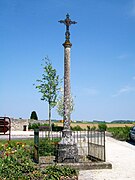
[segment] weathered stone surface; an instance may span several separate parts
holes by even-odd
[[[58,149],[57,162],[70,163],[70,162],[74,163],[79,161],[78,153],[78,149],[76,144],[58,144]]]
[[[45,120],[40,120],[36,121],[38,120],[24,119],[15,119],[11,118],[11,131],[24,131],[24,130],[28,131],[28,127],[29,123],[33,124],[34,123],[46,124],[49,123]]]
[[[54,164],[55,162],[55,156],[40,156],[39,161],[40,164]]]
[[[72,136],[72,131],[69,129],[64,129],[62,132],[62,139],[59,144],[66,144],[64,145],[68,144],[73,145],[74,143],[75,145],[74,140]]]
[[[11,131],[28,131],[28,123],[29,125],[28,119],[24,120],[26,119],[13,119],[12,117],[11,122]]]
[[[71,102],[70,89],[70,47],[66,47],[65,45],[64,52],[64,129],[70,129],[70,102],[71,104],[70,100]]]
[[[108,162],[86,162],[82,163],[83,162],[79,163],[59,163],[56,165],[63,166],[69,166],[74,168],[78,170],[87,170],[102,169],[112,169],[112,164]],[[42,169],[46,167],[47,166],[49,165],[47,164],[40,164],[40,168]]]
[[[66,176],[68,177],[62,177],[61,175],[60,180],[78,180],[78,176],[70,177]]]

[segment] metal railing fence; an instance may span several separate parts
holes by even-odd
[[[92,130],[88,131],[88,155],[92,161],[93,160],[104,161],[104,162],[106,161],[105,148],[105,131],[90,131]]]
[[[88,161],[88,159],[96,161],[105,161],[105,132],[103,131],[96,131],[88,130],[86,131],[72,131],[72,135],[70,140],[74,145],[74,143],[77,144],[79,160],[79,162],[83,162]],[[39,131],[39,129],[35,129],[34,134],[34,157],[36,162],[39,162],[39,158],[41,162],[52,163],[54,162],[57,163],[56,160],[57,153],[58,147],[59,142],[62,141],[62,131],[56,132],[52,131]]]

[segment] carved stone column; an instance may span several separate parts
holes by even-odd
[[[70,51],[72,44],[70,42],[66,42],[63,44],[64,48],[64,129],[66,130],[70,130],[70,104],[71,99],[70,96],[71,98],[70,91]]]

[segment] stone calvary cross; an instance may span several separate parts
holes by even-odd
[[[69,27],[71,24],[75,24],[78,22],[73,21],[69,18],[69,14],[67,14],[65,20],[60,20],[59,22],[64,24],[65,26],[66,24],[65,41],[63,45],[64,47],[64,110],[64,121],[62,135],[62,139],[58,145],[58,151],[57,158],[57,162],[78,162],[78,152],[77,145],[74,140],[72,135],[72,131],[70,129],[70,121],[71,123],[70,114],[71,102],[70,83],[70,50],[72,45],[70,42],[70,36]]]
[[[63,44],[64,48],[64,129],[66,130],[70,130],[70,110],[71,104],[70,106],[71,101],[70,84],[70,51],[72,44],[70,42],[70,36],[69,27],[71,24],[75,24],[78,22],[73,21],[68,17],[70,17],[68,13],[65,20],[63,20],[57,21],[66,25],[65,39],[65,43]]]

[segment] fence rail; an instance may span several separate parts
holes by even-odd
[[[105,150],[105,131],[88,131],[88,135],[89,133],[88,138],[89,136],[88,141],[88,155],[91,159],[96,160],[104,161],[104,162],[106,161]]]
[[[72,141],[73,144],[77,144],[79,160],[79,162],[84,162],[88,160],[88,159],[92,160],[101,161],[105,161],[105,132],[103,131],[95,131],[90,130],[86,131],[72,131],[72,135],[70,141]],[[40,131],[39,129],[35,129],[34,134],[34,156],[36,163],[37,161],[38,163],[40,158],[40,162],[48,163],[58,162],[56,162],[56,158],[58,150],[58,145],[59,143],[62,139],[62,131],[56,132],[46,131]]]

